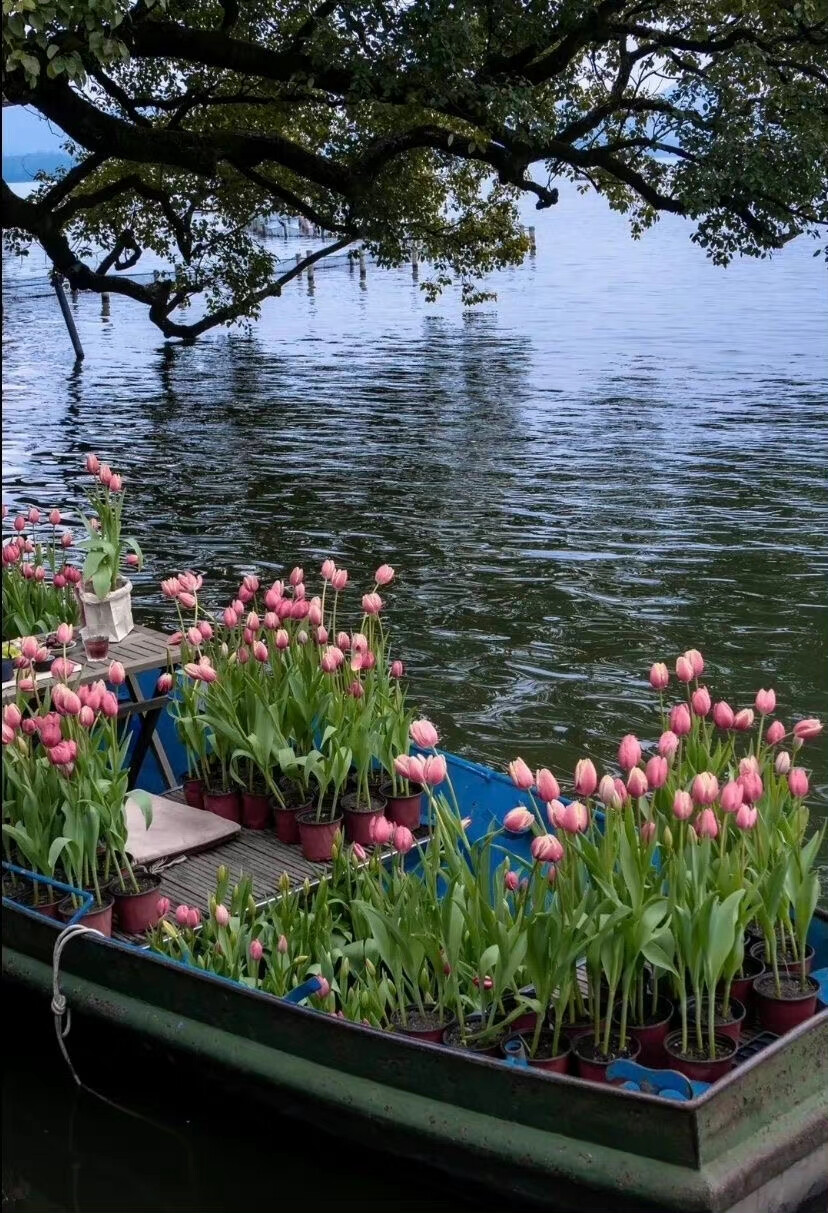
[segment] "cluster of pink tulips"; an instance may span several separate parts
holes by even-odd
[[[80,569],[68,562],[67,556],[74,543],[72,532],[63,528],[61,511],[55,508],[44,514],[36,506],[10,519],[5,504],[2,509],[4,533],[2,547],[2,609],[4,641],[37,633],[50,632],[62,621],[77,622],[78,608],[75,590],[82,577]]]

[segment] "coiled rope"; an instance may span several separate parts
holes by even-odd
[[[96,929],[77,923],[68,926],[60,933],[55,943],[53,959],[52,999],[51,1006],[58,1045],[75,1082],[78,1087],[84,1086],[75,1069],[68,1052],[66,1040],[71,1028],[71,1012],[60,986],[60,962],[65,947],[71,940],[86,935],[97,935],[103,937],[102,933]]]

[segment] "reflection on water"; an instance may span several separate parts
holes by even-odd
[[[439,725],[449,747],[498,764],[517,754],[566,774],[584,751],[610,760],[620,735],[631,730],[651,739],[657,729],[645,675],[650,663],[694,645],[709,657],[711,689],[744,706],[760,685],[776,687],[781,715],[828,714],[828,341],[825,270],[800,243],[775,260],[716,270],[689,243],[681,223],[665,220],[640,246],[628,242],[620,219],[568,195],[538,230],[538,258],[498,278],[498,305],[465,314],[453,297],[427,306],[407,270],[384,274],[370,267],[365,291],[343,266],[318,271],[314,296],[304,286],[269,304],[250,335],[219,333],[189,348],[164,345],[138,309],[113,297],[110,317],[102,323],[100,299],[79,299],[75,313],[88,360],[75,371],[56,301],[7,292],[4,345],[4,500],[50,505],[78,499],[75,478],[84,451],[95,448],[128,471],[130,524],[149,559],[137,591],[139,610],[160,619],[157,582],[171,571],[195,565],[222,603],[245,570],[315,565],[331,553],[360,580],[384,559],[400,572],[390,597],[397,648],[410,669],[416,699]],[[825,745],[809,747],[818,798],[826,802],[828,767]]]

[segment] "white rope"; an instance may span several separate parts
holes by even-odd
[[[102,932],[79,923],[68,925],[60,934],[56,941],[53,953],[53,972],[51,1009],[53,1014],[57,1040],[62,1054],[77,1086],[83,1086],[70,1058],[65,1041],[71,1027],[71,1011],[68,1007],[66,998],[60,987],[60,963],[63,951],[70,940],[91,934],[103,937]]]

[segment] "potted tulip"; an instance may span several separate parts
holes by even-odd
[[[121,572],[122,562],[139,567],[142,561],[141,551],[136,541],[122,536],[122,515],[124,500],[122,477],[100,462],[96,455],[88,455],[86,463],[87,470],[95,479],[95,486],[87,496],[95,513],[92,518],[84,518],[87,535],[85,542],[86,551],[80,595],[85,621],[85,634],[90,637],[103,637],[116,642],[125,638],[133,629],[131,602],[132,583]]]
[[[321,755],[315,765],[314,773],[317,790],[315,807],[298,813],[296,819],[299,830],[301,847],[304,857],[313,862],[326,862],[330,860],[336,839],[341,832],[342,816],[339,799],[351,768],[352,754],[348,747],[334,742],[333,731],[326,730],[327,736],[323,736]]]

